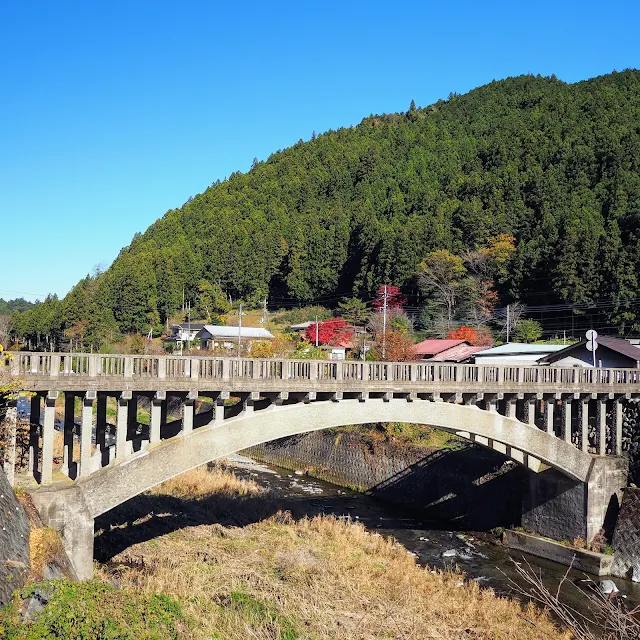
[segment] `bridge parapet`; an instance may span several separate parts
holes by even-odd
[[[14,354],[11,365],[13,373],[21,378],[30,390],[51,390],[82,387],[106,390],[119,388],[136,389],[196,389],[217,386],[221,388],[254,390],[265,385],[280,390],[299,387],[359,390],[388,388],[394,391],[419,389],[436,391],[459,392],[591,393],[640,393],[640,369],[565,368],[550,366],[502,366],[417,362],[375,362],[275,359],[225,358],[201,356],[72,354],[19,352]]]

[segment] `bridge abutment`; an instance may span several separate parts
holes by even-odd
[[[556,540],[567,540],[572,541],[578,537],[590,543],[603,529],[608,535],[614,523],[622,496],[622,489],[627,485],[628,462],[624,457],[594,457],[585,482],[573,479],[550,467],[538,473],[530,473],[528,490],[523,498],[522,526],[526,529]]]
[[[34,503],[45,525],[49,526],[54,529],[60,534],[64,549],[78,580],[92,579],[93,571],[94,534],[94,521],[85,502],[82,490],[77,486],[70,487],[36,491],[31,494]]]

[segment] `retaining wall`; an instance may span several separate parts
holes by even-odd
[[[344,486],[367,492],[385,501],[418,510],[426,517],[445,521],[461,528],[485,530],[498,526],[518,525],[520,521],[522,497],[528,474],[527,470],[496,452],[470,444],[464,444],[458,449],[433,450],[428,448],[395,444],[387,441],[377,442],[358,432],[335,432],[319,431],[276,440],[250,448],[244,453],[258,460],[292,469],[306,469],[310,475]]]
[[[28,519],[17,499],[2,468],[0,466],[0,606],[7,604],[13,591],[22,587],[27,577],[29,566],[29,535],[30,527]]]

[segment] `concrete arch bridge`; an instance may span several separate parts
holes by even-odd
[[[508,456],[531,470],[531,491],[539,497],[532,523],[546,535],[567,537],[567,530],[552,530],[569,517],[569,535],[592,539],[602,527],[609,507],[626,484],[626,461],[622,456],[622,410],[624,401],[640,396],[640,370],[460,365],[437,363],[403,363],[156,356],[122,356],[87,354],[15,353],[10,365],[25,391],[32,391],[27,476],[34,502],[46,522],[62,532],[64,544],[80,579],[92,575],[94,518],[155,485],[209,461],[267,441],[319,429],[372,422],[410,422],[438,427]],[[141,396],[150,399],[150,424],[141,428],[137,420],[137,405]],[[63,436],[63,457],[54,460],[54,439],[57,419]],[[167,402],[172,399],[180,404],[181,419],[167,420]],[[116,399],[115,424],[107,424],[107,398]],[[196,414],[197,398],[208,398],[213,409]],[[14,461],[10,454],[5,470],[13,479]],[[551,483],[540,480],[549,469],[555,474]],[[62,417],[59,401],[64,394]],[[549,519],[548,508],[556,515]]]

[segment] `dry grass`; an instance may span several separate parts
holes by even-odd
[[[421,568],[407,550],[395,541],[367,531],[362,525],[323,515],[294,521],[288,514],[279,514],[243,527],[224,527],[219,524],[191,526],[132,546],[115,556],[110,566],[97,569],[102,578],[143,593],[163,592],[180,600],[192,626],[182,637],[197,640],[214,637],[229,640],[303,639],[318,640],[341,639],[348,640],[399,639],[545,640],[571,637],[557,629],[548,617],[533,606],[523,607],[514,600],[502,598],[472,582],[465,582],[463,574]],[[188,482],[178,479],[165,484],[161,491],[172,490],[191,498],[203,495],[203,484],[218,492],[229,482],[208,478],[202,474],[217,475],[199,468]]]
[[[197,499],[216,495],[233,496],[256,496],[264,493],[265,489],[254,482],[238,478],[234,473],[218,468],[210,470],[205,466],[201,466],[173,478],[152,489],[150,493],[169,495],[184,499]]]
[[[36,581],[41,580],[44,576],[44,570],[46,565],[50,564],[53,560],[62,550],[62,545],[59,537],[56,531],[47,527],[31,527],[29,541],[30,565],[30,570],[29,581]]]

